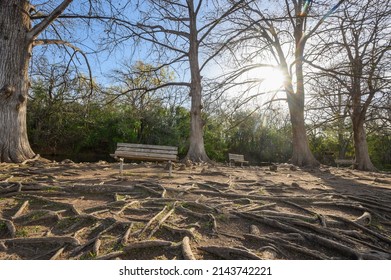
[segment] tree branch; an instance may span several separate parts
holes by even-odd
[[[70,5],[73,0],[65,0],[56,8],[55,8],[51,14],[36,25],[28,32],[27,36],[32,40],[33,40],[37,37],[55,20],[61,15],[66,8]]]
[[[90,93],[92,96],[93,90],[93,83],[92,72],[88,59],[86,55],[82,50],[70,43],[63,40],[46,39],[42,39],[40,40],[36,40],[33,42],[33,46],[47,45],[52,44],[59,45],[63,45],[68,47],[74,50],[74,55],[73,53],[72,58],[76,53],[80,53],[84,58],[85,59],[89,74],[90,82]]]

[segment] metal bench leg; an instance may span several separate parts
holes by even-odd
[[[120,175],[124,174],[123,173],[123,167],[124,159],[122,158],[119,159],[120,163]]]
[[[169,163],[169,177],[173,176],[172,175],[172,164],[171,160],[167,163]]]

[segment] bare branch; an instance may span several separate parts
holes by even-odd
[[[36,25],[29,31],[27,36],[32,40],[33,40],[41,34],[52,22],[56,20],[71,3],[74,0],[64,0],[58,7],[54,9],[50,15],[49,15],[39,23]]]
[[[86,55],[82,50],[70,43],[62,40],[48,39],[43,39],[39,40],[35,40],[33,43],[33,46],[47,45],[52,44],[59,45],[63,45],[70,48],[74,50],[74,54],[73,52],[72,57],[78,53],[80,53],[84,58],[88,69],[90,82],[90,93],[92,96],[93,90],[93,82],[92,71],[90,66],[89,61]]]

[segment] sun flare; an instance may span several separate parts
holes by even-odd
[[[255,74],[257,75],[257,78],[261,80],[260,88],[261,88],[266,91],[274,91],[278,90],[282,87],[284,83],[285,77],[282,71],[276,68],[272,68],[268,67],[269,68],[261,68],[257,69]]]

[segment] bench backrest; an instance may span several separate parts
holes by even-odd
[[[173,161],[177,160],[178,148],[171,146],[149,145],[140,144],[122,143],[117,143],[117,148],[115,152],[115,156],[119,158],[124,158],[142,160],[154,160],[169,161],[169,160]]]
[[[350,164],[354,163],[355,160],[353,159],[335,159],[336,164],[337,163],[346,164]]]
[[[239,162],[244,161],[244,155],[238,154],[230,154],[229,152],[228,157],[229,155],[229,161],[231,161],[231,160]]]

